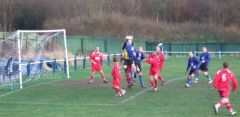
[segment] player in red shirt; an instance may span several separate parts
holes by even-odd
[[[101,62],[103,59],[103,57],[99,49],[99,47],[96,47],[94,52],[90,55],[90,58],[89,58],[92,63],[91,70],[91,74],[89,84],[95,83],[94,82],[94,75],[96,71],[99,72],[100,72],[102,79],[104,83],[107,83],[107,81],[104,74],[102,70],[101,63]]]
[[[229,63],[228,62],[224,62],[223,65],[223,69],[217,72],[214,78],[214,80],[213,89],[217,89],[221,98],[221,99],[218,103],[213,106],[216,115],[218,112],[219,107],[223,106],[225,105],[228,110],[229,111],[231,115],[235,115],[236,113],[231,106],[230,101],[229,103],[230,89],[230,85],[232,81],[232,88],[233,92],[237,91],[238,87],[238,83],[237,79],[234,74],[234,73],[229,70],[228,67],[229,67]]]
[[[120,96],[125,95],[126,91],[121,88],[120,87],[122,78],[121,77],[121,67],[119,62],[118,61],[116,56],[114,56],[113,61],[114,63],[112,71],[113,82],[112,83],[113,88],[116,90],[118,96]]]
[[[153,52],[155,53],[149,55],[149,56],[146,60],[147,63],[151,65],[150,68],[149,72],[150,82],[152,86],[154,91],[157,91],[158,87],[158,79],[160,68],[160,64],[161,60],[160,53],[161,53],[160,48],[158,45],[156,48],[156,52]]]
[[[160,53],[160,58],[159,71],[160,73],[163,69],[165,60],[165,57],[163,53],[163,49]],[[158,78],[161,82],[161,85],[162,87],[165,82],[164,78],[162,76],[161,77],[159,73]],[[160,43],[157,45],[161,48],[163,45],[164,44]]]

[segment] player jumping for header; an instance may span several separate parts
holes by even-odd
[[[203,72],[206,77],[207,77],[209,85],[210,84],[212,83],[212,80],[208,73],[209,66],[211,58],[210,56],[210,52],[209,54],[208,51],[206,47],[203,47],[203,52],[200,56],[200,60],[199,58],[200,64],[199,69],[200,72],[199,72],[198,73],[196,76],[195,83],[198,83],[199,77],[199,75],[201,71],[202,73]]]
[[[104,74],[102,70],[101,63],[101,62],[103,59],[103,57],[99,49],[99,47],[96,47],[94,52],[90,55],[90,58],[89,58],[92,63],[91,72],[91,74],[89,84],[95,83],[94,82],[94,75],[96,71],[99,72],[100,72],[102,79],[104,83],[107,83],[107,81]]]
[[[132,75],[131,74],[132,70],[132,66],[134,63],[134,61],[136,57],[136,51],[134,47],[133,46],[133,36],[129,35],[128,34],[125,38],[126,41],[125,42],[122,49],[123,51],[123,58],[122,58],[124,61],[124,67],[126,75],[127,85],[128,83],[128,88],[131,88],[133,85]]]
[[[192,80],[197,73],[198,71],[199,61],[193,54],[193,52],[189,52],[189,57],[186,71],[188,72],[189,70],[189,74],[187,78],[186,87],[188,88],[192,86]]]
[[[216,89],[217,89],[221,99],[220,100],[218,103],[213,106],[216,115],[218,112],[219,107],[223,106],[225,105],[227,109],[230,113],[230,115],[236,115],[236,113],[231,106],[230,101],[229,103],[230,89],[230,85],[232,81],[232,87],[233,92],[236,92],[238,88],[238,83],[237,79],[234,74],[233,72],[228,69],[229,65],[229,63],[228,62],[224,62],[223,65],[223,69],[217,72],[214,78],[213,90]]]

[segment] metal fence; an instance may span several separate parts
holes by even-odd
[[[80,55],[82,54],[87,55],[97,46],[99,46],[102,52],[109,53],[117,53],[121,52],[121,49],[123,44],[125,40],[122,38],[99,37],[87,36],[67,36],[67,41],[69,49],[72,53],[76,55]],[[202,47],[206,46],[207,47],[209,51],[220,52],[218,51],[227,52],[240,52],[240,43],[235,43],[231,42],[225,43],[212,42],[204,43],[198,42],[200,43],[175,43],[177,42],[165,43],[163,41],[164,45],[164,51],[173,52],[177,52],[196,51],[201,51]],[[153,42],[143,41],[139,39],[134,39],[134,45],[137,49],[140,45],[144,50],[149,51],[154,51],[156,46],[156,45],[161,42]]]
[[[108,37],[85,36],[81,36],[77,35],[79,36],[67,36],[67,38],[68,50],[74,55],[87,55],[97,46],[99,46],[102,52],[107,53],[120,53],[121,51],[122,46],[124,42],[124,37],[120,38]],[[238,42],[234,42],[222,43],[216,42],[200,43],[202,42],[196,43],[192,43],[186,42],[180,43],[174,42],[170,42],[164,43],[163,41],[164,45],[164,51],[172,52],[176,52],[197,51],[201,51],[202,47],[206,46],[207,47],[209,51],[213,51],[218,52],[218,51],[229,52],[239,52],[240,50],[240,43]],[[154,51],[156,46],[160,41],[152,42],[144,41],[140,39],[134,39],[134,45],[137,49],[140,45],[144,50],[149,51]],[[7,37],[13,33],[0,32],[0,39],[3,39]],[[39,37],[33,36],[31,37],[27,37],[25,38],[30,38],[32,39],[37,38]]]
[[[204,43],[198,42],[200,43],[179,43],[173,42],[171,43],[164,43],[164,50],[166,51],[173,52],[177,52],[194,51],[201,51],[202,49],[202,47],[207,47],[209,51],[213,51],[218,52],[218,51],[233,52],[239,52],[240,50],[240,43],[235,43],[231,42],[225,43],[212,42]],[[146,49],[147,51],[151,51],[155,50],[155,46],[157,45],[157,42],[146,42]]]

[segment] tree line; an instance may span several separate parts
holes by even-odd
[[[139,38],[152,40],[175,41],[194,41],[198,40],[205,41],[226,41],[239,40],[240,33],[240,0],[0,0],[0,31],[13,31],[17,29],[45,29],[66,28],[68,34],[75,35],[111,36],[118,37],[128,34],[132,34]]]

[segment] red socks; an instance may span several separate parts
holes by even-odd
[[[90,79],[91,81],[94,80],[94,76],[90,76]]]
[[[155,80],[151,79],[150,78],[150,82],[153,88],[154,87],[155,89]]]
[[[234,111],[233,110],[233,109],[230,103],[228,102],[224,102],[220,101],[217,103],[221,106],[227,105],[226,106],[227,110],[230,112]]]
[[[163,76],[162,78],[159,74],[158,77],[158,78],[160,81],[164,81]]]
[[[233,108],[232,108],[230,103],[228,103],[230,102],[226,103],[226,107],[229,112],[232,112],[233,110]]]
[[[158,86],[158,82],[155,78],[154,80],[155,86],[154,88],[157,88]]]
[[[129,87],[130,86],[132,85],[132,78],[131,77],[127,77],[126,79]]]
[[[102,79],[102,80],[106,80],[105,75],[103,74],[101,75]]]
[[[155,79],[150,79],[150,82],[153,88],[157,88],[158,86],[158,81]]]
[[[122,92],[122,89],[120,87],[116,86],[117,87],[114,87],[118,94]]]

